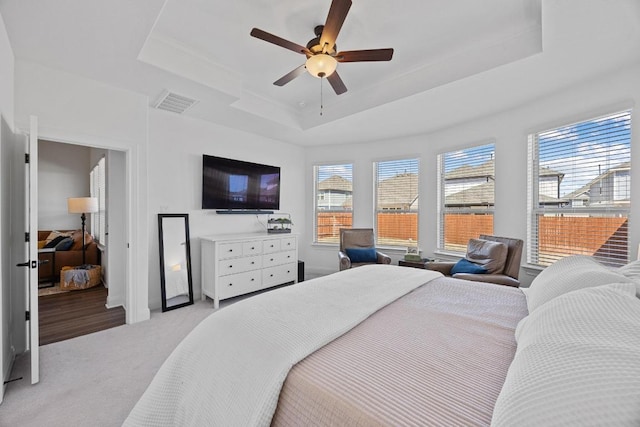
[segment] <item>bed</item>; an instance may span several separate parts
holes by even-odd
[[[640,425],[640,301],[637,296],[640,263],[612,271],[588,257],[577,256],[560,261],[539,274],[529,290],[443,277],[438,272],[386,265],[372,265],[344,271],[252,297],[215,312],[191,332],[166,361],[125,422],[126,426],[272,425],[277,426],[323,425],[358,426],[395,425]]]

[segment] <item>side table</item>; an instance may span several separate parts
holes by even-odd
[[[55,284],[56,275],[55,256],[55,248],[42,248],[38,250],[38,270],[44,264],[50,264],[50,274],[39,279],[39,288],[53,287]],[[43,283],[49,283],[48,285],[40,286],[41,281]]]
[[[427,258],[422,258],[422,260],[420,261],[410,261],[404,260],[402,259],[398,261],[398,265],[400,266],[411,267],[415,268],[426,269],[426,265],[428,262],[432,262],[435,260]]]

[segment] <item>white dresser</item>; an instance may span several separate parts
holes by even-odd
[[[254,234],[234,234],[207,236],[201,237],[202,295],[203,301],[208,296],[214,300],[214,308],[218,308],[220,300],[234,297],[290,282],[295,282],[297,278],[297,266],[298,254],[297,236],[292,234],[273,235],[252,233]]]

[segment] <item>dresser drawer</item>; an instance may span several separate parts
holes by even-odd
[[[293,263],[289,264],[281,265],[262,269],[262,287],[265,288],[276,285],[294,281],[296,280],[297,270],[297,263]]]
[[[285,251],[289,250],[293,250],[296,249],[296,238],[294,237],[290,237],[286,238],[282,238],[281,241],[281,250]]]
[[[262,256],[258,255],[254,256],[220,260],[218,263],[219,275],[222,276],[226,275],[239,273],[257,269],[260,269],[262,266]]]
[[[263,267],[267,267],[289,263],[296,261],[296,250],[292,251],[282,252],[262,255],[262,263]]]
[[[253,271],[220,277],[218,285],[219,299],[225,299],[252,292],[258,290],[262,287],[261,283],[262,273],[262,269]]]
[[[242,255],[245,256],[261,254],[262,252],[262,241],[252,241],[248,242],[243,242],[242,247]]]
[[[219,243],[219,252],[218,259],[225,259],[240,256],[242,255],[243,245],[241,242],[230,242],[226,243]]]
[[[263,241],[263,253],[265,254],[280,251],[280,243],[281,243],[280,239],[270,239]]]

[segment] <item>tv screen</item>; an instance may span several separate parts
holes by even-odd
[[[203,155],[203,162],[202,209],[234,210],[279,210],[280,167],[278,167],[207,155]]]

